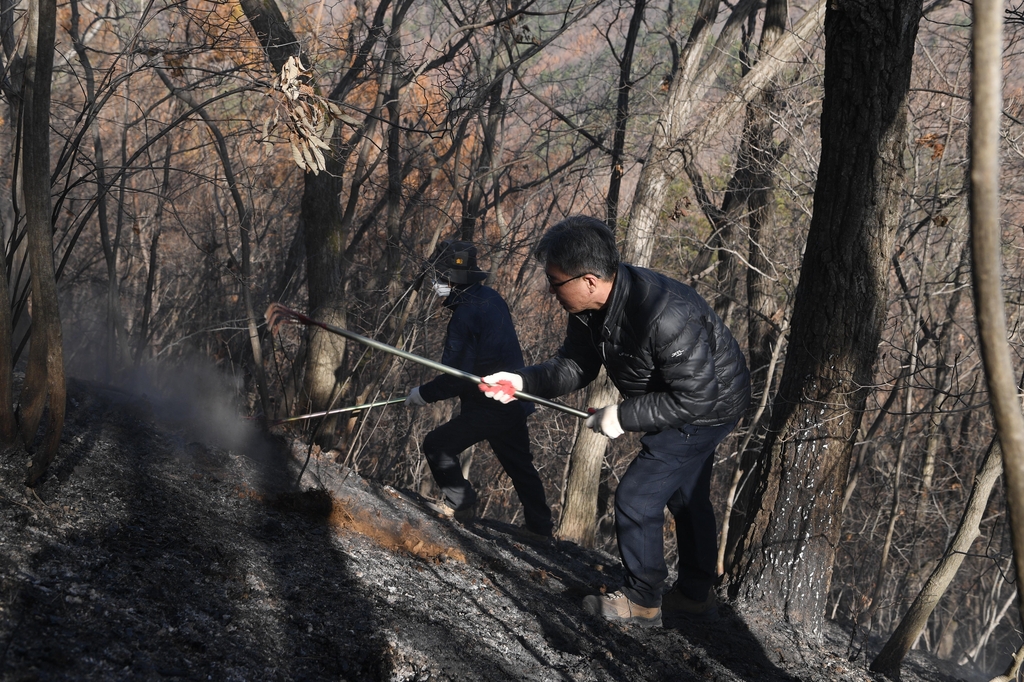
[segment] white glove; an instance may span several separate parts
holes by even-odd
[[[419,387],[413,387],[405,399],[405,405],[412,407],[422,407],[427,405],[427,403],[420,394],[420,390]]]
[[[505,404],[515,400],[514,393],[523,389],[523,377],[517,374],[508,372],[498,372],[481,378],[483,382],[477,387],[488,397]]]
[[[619,421],[618,414],[618,405],[611,405],[597,410],[586,419],[585,426],[600,434],[612,439],[616,438],[624,433]]]

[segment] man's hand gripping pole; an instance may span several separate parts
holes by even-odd
[[[299,324],[307,326],[315,326],[366,346],[389,353],[444,373],[464,379],[478,385],[483,382],[480,377],[394,347],[339,327],[318,321],[275,302],[270,304],[266,312],[267,323],[272,333],[282,324]],[[521,391],[515,391],[514,397],[548,407],[584,419],[590,415],[586,412],[553,401]]]

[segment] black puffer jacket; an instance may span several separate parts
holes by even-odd
[[[691,287],[647,269],[621,264],[606,309],[570,315],[566,339],[554,358],[522,370],[525,391],[544,397],[557,397],[586,386],[597,376],[601,363],[624,398],[618,416],[623,430],[653,432],[685,425],[723,425],[741,418],[750,401],[750,378],[745,358],[727,327],[704,300]]]
[[[516,371],[524,365],[523,355],[507,304],[495,290],[478,283],[467,286],[455,287],[443,304],[453,312],[448,325],[441,362],[446,365],[481,377],[499,371]],[[486,409],[493,411],[524,411],[529,415],[536,407],[530,402],[510,408],[486,397],[474,383],[443,373],[420,387],[420,396],[429,403],[460,396],[463,410]]]

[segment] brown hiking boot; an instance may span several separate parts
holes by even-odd
[[[429,510],[445,518],[452,518],[463,523],[474,520],[476,516],[475,510],[476,506],[475,502],[461,509],[455,509],[445,497],[439,500],[428,501],[424,504]]]
[[[658,607],[644,607],[631,601],[627,596],[619,591],[603,595],[590,595],[584,598],[583,602],[584,610],[593,615],[599,615],[606,620],[628,624],[634,624],[644,627],[658,627],[662,625],[662,610]]]
[[[679,589],[674,588],[663,596],[662,607],[665,617],[669,619],[680,618],[686,618],[694,620],[715,620],[718,616],[718,601],[714,590],[709,590],[706,598],[702,601],[698,601],[686,596]]]

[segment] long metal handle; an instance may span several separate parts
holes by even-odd
[[[404,397],[403,397],[347,407],[313,413],[275,420],[269,423],[272,425],[279,425],[285,423],[307,419],[343,413],[361,411],[371,408],[406,402]]]
[[[308,326],[315,326],[370,347],[392,354],[450,375],[458,377],[477,384],[483,383],[481,377],[408,352],[348,330],[315,320],[303,314],[276,303],[271,303],[266,314],[267,321],[272,329],[282,322],[291,319]],[[521,391],[515,391],[515,397],[567,413],[582,419],[589,417],[589,413],[537,396]]]

